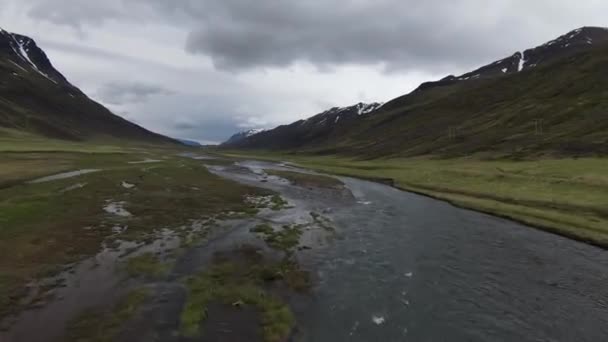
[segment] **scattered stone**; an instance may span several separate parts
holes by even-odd
[[[109,202],[105,207],[104,205],[103,210],[110,214],[122,217],[129,217],[133,215],[125,209],[124,208],[125,203],[124,201],[122,202]]]
[[[127,182],[125,181],[123,181],[121,185],[122,185],[123,188],[130,189],[134,187],[135,187],[135,185]]]

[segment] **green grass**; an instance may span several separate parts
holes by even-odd
[[[314,212],[310,212],[311,217],[312,217],[314,222],[320,227],[329,232],[334,232],[335,230],[330,220],[327,218],[318,213]]]
[[[263,234],[268,235],[274,233],[274,230],[271,225],[267,224],[260,224],[251,229],[251,232]]]
[[[299,156],[269,153],[260,153],[257,158],[271,160],[288,160],[308,168],[327,173],[377,180],[390,180],[397,187],[448,201],[456,205],[520,221],[546,230],[608,248],[608,158],[544,159],[529,161],[499,160],[484,160],[472,158],[440,159],[423,158],[359,160],[345,157],[329,156]],[[229,154],[237,157],[239,152]],[[249,159],[252,153],[248,151]]]
[[[291,183],[297,186],[305,187],[310,188],[314,187],[323,188],[329,188],[338,189],[343,187],[343,183],[336,178],[323,175],[310,174],[298,172],[267,169],[264,170],[267,174],[280,177],[286,179]]]
[[[256,209],[244,201],[247,196],[270,196],[272,192],[238,184],[213,175],[198,161],[174,156],[177,151],[145,150],[129,153],[77,153],[58,151],[50,153],[0,153],[0,159],[13,171],[3,173],[0,177],[0,202],[0,274],[0,316],[19,309],[18,303],[28,282],[48,274],[47,270],[93,255],[100,250],[102,242],[119,238],[125,240],[145,241],[156,236],[156,232],[163,228],[174,228],[190,224],[192,220],[211,217],[227,212],[244,212]],[[84,169],[95,168],[103,171],[67,179],[28,185],[25,180],[64,170]],[[124,208],[131,213],[132,217],[121,217],[108,214],[102,209],[110,200],[114,202],[124,202]],[[145,158],[162,159],[162,163],[144,164],[127,163]],[[127,225],[127,231],[119,236],[114,236],[111,228],[115,225]],[[19,170],[29,170],[33,165],[38,165],[40,169],[19,178]],[[122,186],[123,181],[134,184],[133,188],[127,189]],[[76,183],[83,184],[81,188],[69,189]]]
[[[165,275],[169,271],[170,265],[161,261],[154,253],[144,253],[144,254],[137,256],[129,258],[126,263],[125,267],[128,274],[133,277],[141,276],[152,277],[161,277]]]
[[[267,284],[278,281],[283,281],[291,290],[304,291],[310,288],[310,282],[307,273],[300,270],[297,264],[285,261],[276,263],[266,260],[253,249],[241,249],[237,253],[242,253],[241,257],[216,260],[209,269],[186,280],[186,285],[189,291],[188,297],[180,316],[182,336],[195,337],[205,333],[201,329],[201,324],[214,312],[209,312],[208,308],[211,303],[219,303],[233,306],[236,311],[242,305],[254,307],[260,312],[260,324],[262,328],[265,341],[272,342],[284,341],[289,335],[295,323],[295,319],[288,305],[275,295],[266,290]]]
[[[275,211],[281,210],[287,208],[288,206],[288,202],[281,197],[280,195],[276,194],[270,198],[270,208]]]
[[[117,304],[110,311],[106,312],[87,311],[78,316],[69,323],[67,334],[67,341],[80,342],[110,342],[115,340],[124,324],[135,316],[142,304],[149,298],[150,294],[148,289],[135,289],[119,300]]]
[[[294,224],[292,225],[283,225],[280,229],[276,230],[271,226],[267,224],[261,224],[250,230],[261,235],[266,243],[272,248],[283,251],[288,255],[293,252],[294,248],[298,246],[302,232],[302,226]]]

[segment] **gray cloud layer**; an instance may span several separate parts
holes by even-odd
[[[162,95],[171,95],[172,91],[156,85],[152,85],[133,82],[123,83],[114,82],[112,83],[106,84],[100,88],[97,95],[102,101],[109,104],[118,105],[142,102],[153,96]]]
[[[538,43],[564,32],[553,30],[564,17],[573,23],[588,24],[590,11],[608,10],[608,4],[592,0],[592,7],[561,0],[547,1],[507,0],[486,1],[474,0],[447,1],[439,0],[417,1],[411,0],[317,0],[295,1],[205,0],[113,0],[85,3],[74,0],[34,0],[35,4],[30,12],[35,18],[78,26],[85,22],[96,25],[106,20],[121,18],[128,12],[132,19],[164,20],[175,25],[183,25],[190,31],[185,48],[190,52],[209,56],[218,68],[236,70],[258,67],[284,67],[299,61],[308,62],[323,68],[346,63],[365,64],[382,63],[390,69],[403,69],[420,68],[433,70],[475,66],[482,61],[488,61],[530,46],[522,45],[536,39]]]

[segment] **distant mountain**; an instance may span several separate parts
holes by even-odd
[[[132,140],[156,143],[176,143],[171,139],[151,132],[112,113],[103,106],[87,97],[84,93],[72,84],[52,65],[44,51],[31,38],[0,29],[0,128],[7,128],[53,138],[72,140],[111,139]]]
[[[176,139],[184,145],[194,147],[200,147],[202,146],[199,142],[191,140],[183,139]]]
[[[263,129],[249,129],[251,130],[242,131],[235,134],[230,137],[224,144],[228,145],[232,145],[236,144],[241,141],[242,141],[251,136],[260,133],[264,131]]]
[[[568,33],[542,45],[519,52],[460,76],[449,76],[439,81],[425,83],[412,92],[390,101],[368,115],[358,115],[351,109],[348,115],[338,115],[336,109],[284,126],[251,136],[235,144],[224,144],[230,147],[279,150],[324,154],[343,154],[366,158],[435,155],[449,157],[476,154],[511,157],[608,155],[608,29],[593,27],[584,27]]]
[[[368,115],[382,106],[381,102],[369,104],[359,103],[355,105],[347,107],[335,107],[305,120],[301,120],[289,125],[281,126],[271,130],[259,131],[250,131],[238,133],[222,144],[223,147],[234,147],[263,148],[267,147],[278,148],[297,148],[303,145],[314,143],[322,143],[341,130],[348,127],[349,123],[361,116]]]

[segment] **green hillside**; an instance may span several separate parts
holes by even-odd
[[[74,141],[106,141],[110,140],[131,141],[161,144],[176,142],[166,137],[149,131],[114,114],[100,104],[94,101],[73,85],[58,71],[54,68],[44,52],[30,38],[0,30],[0,137],[20,132],[26,135]]]
[[[459,77],[449,76],[437,82],[427,82],[411,93],[393,100],[373,112],[346,120],[335,120],[331,110],[308,119],[253,135],[235,144],[227,144],[229,148],[240,148],[291,151],[318,154],[339,154],[368,158],[430,155],[444,157],[455,157],[473,155],[513,158],[547,156],[602,156],[608,154],[608,64],[608,30],[600,28],[580,28],[553,41],[500,60]]]

